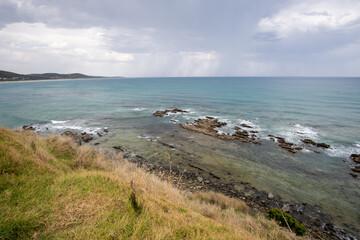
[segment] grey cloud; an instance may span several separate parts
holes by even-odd
[[[295,32],[285,38],[275,28],[266,31],[258,28],[261,19],[269,18],[303,1],[285,0],[229,0],[225,1],[211,0],[130,0],[86,0],[36,0],[13,0],[0,2],[0,31],[12,23],[43,23],[50,29],[86,29],[99,28],[98,33],[104,32],[100,40],[101,50],[112,56],[118,54],[131,54],[134,60],[120,63],[102,63],[95,74],[104,75],[104,70],[110,74],[134,76],[143,75],[234,75],[300,75],[325,74],[329,65],[335,66],[332,70],[335,75],[338,68],[339,73],[346,69],[353,74],[360,74],[359,70],[346,62],[335,64],[337,60],[330,53],[334,50],[350,44],[360,37],[358,29],[359,24],[358,20],[350,23],[344,28],[330,30],[319,26],[317,32]],[[79,71],[77,67],[86,73],[86,69],[94,66],[95,59],[86,59],[83,54],[81,59],[82,65],[76,66],[76,58],[64,68],[59,67],[61,63],[67,63],[67,57],[56,49],[54,56],[47,53],[37,55],[37,61],[32,61],[25,69],[35,68],[39,70],[68,71]],[[16,58],[0,60],[0,64],[12,68],[6,70],[16,70],[23,65],[16,63]],[[303,14],[325,16],[329,14],[326,10],[314,10],[310,8]],[[4,40],[1,48],[11,55],[9,51],[14,51],[20,56],[26,49],[13,49],[4,45],[9,43]],[[58,64],[44,65],[50,57]],[[211,57],[206,60],[207,53],[215,57]],[[58,46],[65,43],[54,43]],[[41,63],[42,67],[35,65]]]

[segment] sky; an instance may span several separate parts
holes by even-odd
[[[360,0],[161,0],[23,0],[0,0],[0,69],[24,74],[50,72],[67,73],[80,72],[85,74],[103,76],[148,77],[205,76],[360,76]]]

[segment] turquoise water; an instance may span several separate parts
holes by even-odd
[[[198,155],[204,165],[212,166],[219,171],[233,171],[233,180],[245,179],[259,189],[270,191],[286,199],[302,201],[322,206],[324,210],[332,215],[338,224],[346,223],[360,229],[360,184],[359,178],[355,179],[349,175],[351,162],[348,158],[351,153],[360,153],[360,78],[253,78],[240,77],[228,78],[215,77],[211,78],[165,78],[103,79],[0,83],[0,125],[9,128],[19,128],[26,124],[37,124],[38,130],[47,133],[58,133],[68,130],[94,132],[109,128],[109,134],[97,140],[107,147],[120,143],[137,149],[145,154],[149,154],[159,147],[148,139],[161,139],[171,142],[187,151]],[[264,145],[256,146],[251,144],[227,142],[180,129],[177,123],[189,121],[206,116],[215,116],[229,124],[220,131],[231,133],[234,126],[244,123],[252,126],[257,131]],[[301,145],[301,139],[308,138],[331,145],[330,149],[320,150],[320,155],[313,152],[306,145],[304,150],[294,155],[283,150],[269,140],[268,133],[284,137],[289,141]],[[174,107],[190,110],[190,114],[177,114],[162,118],[155,118],[150,114],[155,111]],[[169,138],[169,133],[175,132],[177,138]]]

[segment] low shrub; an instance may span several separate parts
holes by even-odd
[[[290,229],[296,233],[296,235],[302,236],[306,235],[306,228],[299,222],[293,217],[286,213],[280,210],[275,208],[272,208],[268,210],[266,215],[269,219],[273,219],[281,226],[286,227],[290,226]]]

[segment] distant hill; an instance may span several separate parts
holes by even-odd
[[[56,79],[70,79],[91,78],[101,78],[101,76],[90,76],[78,73],[66,74],[51,73],[35,74],[19,74],[11,72],[5,71],[1,71],[0,69],[0,81],[14,81],[31,80],[35,80]]]

